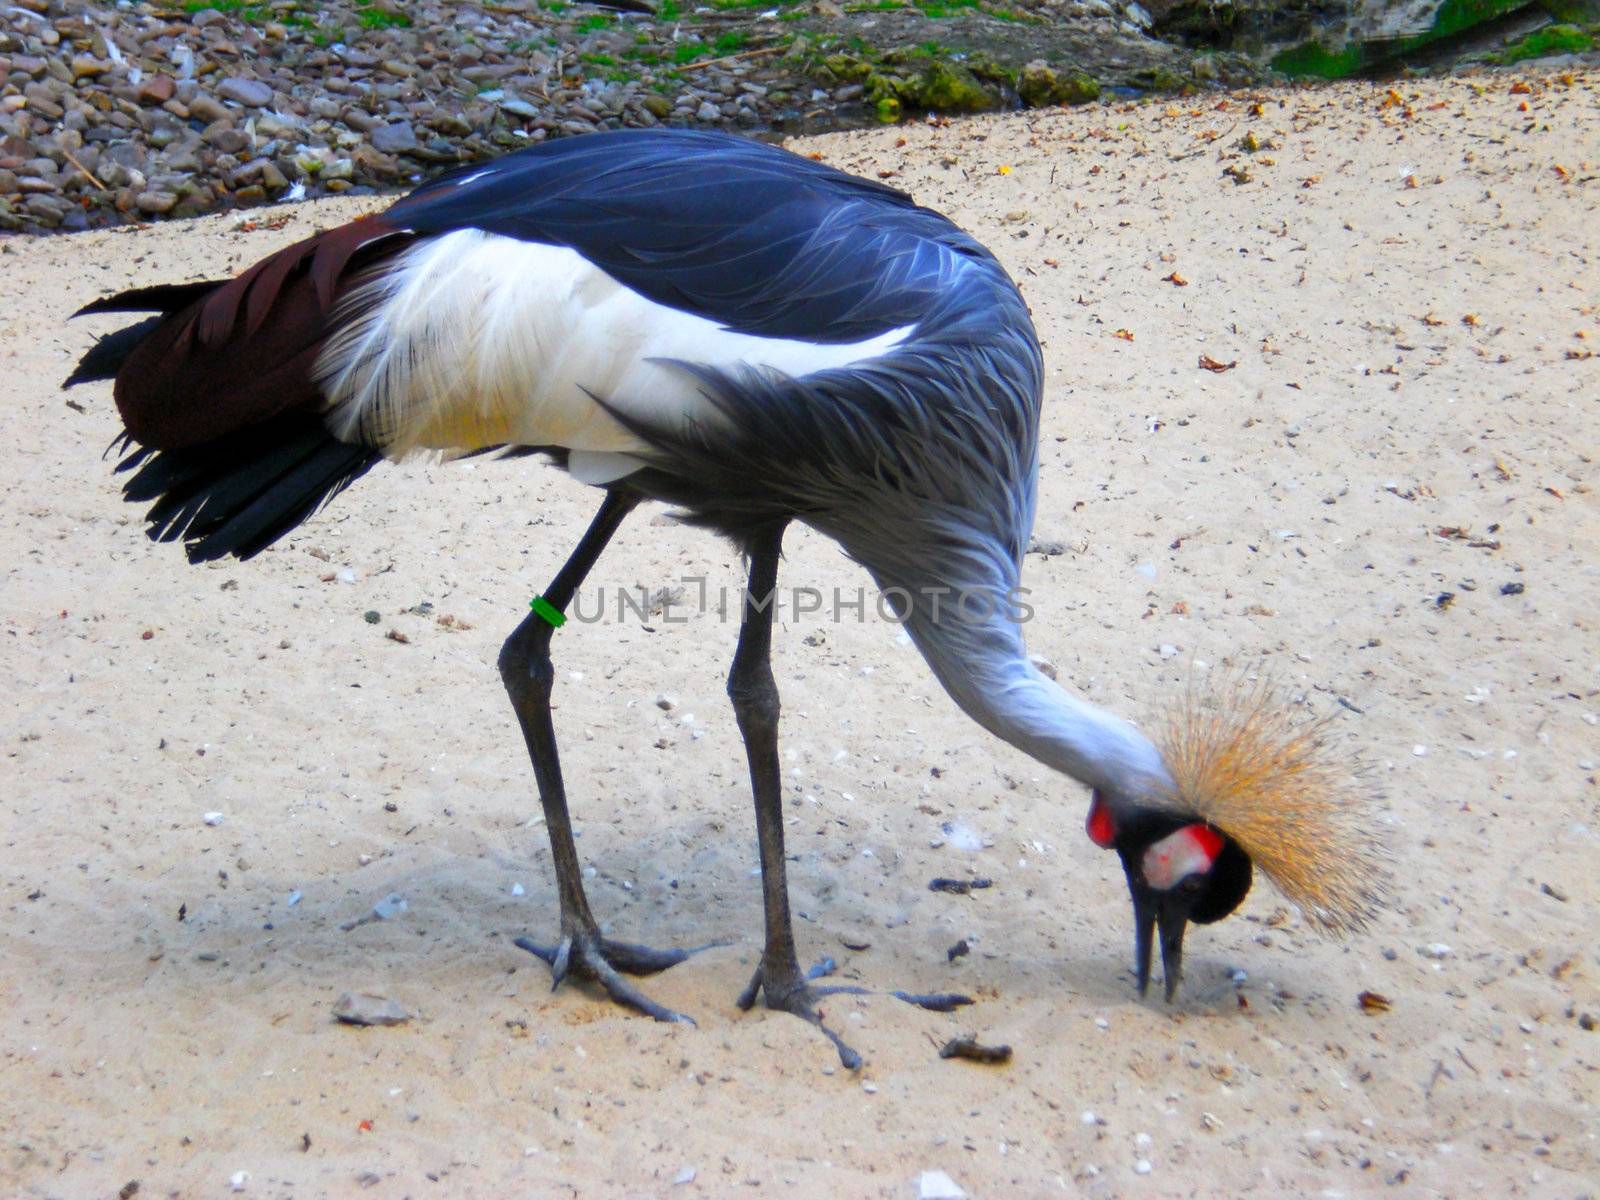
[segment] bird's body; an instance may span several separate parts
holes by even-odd
[[[689,520],[733,537],[752,561],[751,595],[730,686],[749,750],[767,884],[768,952],[752,988],[815,1020],[810,988],[795,974],[783,880],[776,751],[777,695],[766,663],[779,541],[795,519],[834,539],[871,574],[947,690],[985,728],[1093,789],[1108,829],[1154,813],[1162,836],[1192,823],[1157,747],[1124,721],[1068,694],[1028,663],[1016,603],[1035,499],[1042,374],[1039,345],[1020,294],[990,252],[947,220],[892,190],[774,148],[721,135],[637,131],[555,142],[432,182],[388,209],[279,252],[233,281],[149,289],[91,305],[89,311],[156,309],[164,314],[91,350],[75,379],[111,377],[133,450],[129,498],[155,501],[151,535],[186,541],[192,559],[251,554],[277,539],[379,460],[418,451],[541,450],[608,496],[592,529],[546,595],[561,608],[629,509],[642,498],[669,502]],[[623,1000],[606,965],[665,966],[638,948],[600,943],[560,835],[566,808],[548,710],[550,626],[531,616],[507,644],[500,666],[532,753],[562,881],[563,943],[547,953],[559,976],[575,963]],[[1219,852],[1202,837],[1177,860],[1209,868]]]

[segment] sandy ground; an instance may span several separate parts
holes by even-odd
[[[802,148],[905,187],[994,245],[1032,302],[1050,364],[1038,538],[1059,553],[1030,556],[1031,646],[1088,697],[1148,721],[1204,666],[1265,663],[1362,744],[1391,796],[1401,902],[1371,935],[1341,944],[1318,939],[1263,885],[1233,920],[1190,933],[1189,981],[1178,1005],[1139,1001],[1130,982],[1131,920],[1119,866],[1082,835],[1085,794],[979,731],[944,696],[891,624],[786,618],[778,642],[795,904],[803,952],[835,955],[849,980],[977,994],[977,1006],[947,1017],[872,995],[828,1006],[868,1064],[857,1077],[800,1021],[733,1005],[760,948],[754,839],[740,744],[722,690],[735,627],[712,613],[570,625],[557,639],[562,746],[595,907],[620,935],[664,945],[727,941],[648,984],[699,1028],[660,1026],[563,987],[510,938],[554,929],[553,876],[525,757],[492,665],[501,639],[574,542],[595,494],[529,461],[381,469],[261,559],[197,569],[149,542],[99,454],[117,428],[105,389],[55,390],[102,322],[63,323],[74,307],[115,287],[214,276],[359,209],[353,202],[36,242],[0,246],[6,768],[0,819],[0,1196],[224,1196],[237,1172],[246,1196],[912,1196],[923,1170],[944,1170],[973,1196],[1587,1196],[1600,1189],[1597,908],[1600,442],[1600,75],[1322,90],[1010,117],[824,138]],[[648,512],[633,519],[596,575],[605,588],[741,582],[726,546]],[[785,582],[853,591],[867,582],[832,546],[803,530],[791,535]],[[418,1015],[396,1028],[342,1027],[330,1010],[347,989],[384,992]],[[1016,1047],[1008,1067],[940,1061],[935,1046],[962,1031]],[[967,898],[929,892],[928,879],[972,872],[996,884]],[[341,930],[394,891],[409,901],[400,917]],[[949,821],[986,839],[964,851],[940,834]],[[1362,1012],[1363,989],[1389,997],[1389,1012]]]

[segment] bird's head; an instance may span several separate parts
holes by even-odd
[[[1141,994],[1147,990],[1155,936],[1159,936],[1167,1001],[1173,1000],[1181,979],[1183,942],[1188,923],[1208,924],[1222,920],[1243,903],[1258,867],[1312,924],[1334,934],[1361,928],[1387,900],[1387,852],[1378,817],[1379,797],[1362,767],[1330,733],[1325,720],[1302,721],[1274,688],[1233,680],[1204,696],[1192,691],[1169,718],[1158,748],[1172,784],[1159,794],[1133,799],[1097,788],[1085,828],[1095,845],[1119,852],[1134,907],[1137,981]]]
[[[1158,809],[1132,810],[1119,820],[1101,793],[1096,791],[1086,826],[1089,837],[1102,849],[1115,849],[1121,858],[1134,907],[1137,984],[1142,995],[1149,984],[1155,933],[1159,934],[1166,999],[1172,1001],[1181,979],[1183,940],[1188,923],[1211,924],[1231,914],[1244,900],[1253,878],[1252,861],[1235,840],[1207,823]]]

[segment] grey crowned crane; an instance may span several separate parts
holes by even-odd
[[[1258,865],[1317,922],[1336,928],[1361,924],[1379,898],[1378,852],[1362,803],[1317,732],[1294,724],[1270,695],[1183,707],[1161,749],[1131,724],[1072,695],[1030,665],[1013,604],[1034,510],[1043,360],[1026,304],[996,259],[967,233],[899,192],[767,145],[711,133],[633,131],[554,141],[433,180],[389,208],[282,249],[231,280],[137,289],[91,303],[83,313],[157,313],[98,342],[67,383],[114,378],[129,501],[150,502],[149,535],[184,544],[191,561],[251,556],[285,535],[378,462],[421,451],[543,453],[604,495],[587,533],[500,653],[499,669],[526,741],[550,834],[561,908],[554,942],[518,941],[550,964],[557,984],[569,973],[596,981],[612,999],[662,1020],[681,1020],[624,978],[680,963],[691,951],[659,951],[603,938],[585,896],[551,718],[553,624],[632,508],[652,499],[735,541],[748,562],[748,588],[728,689],[749,759],[763,881],[766,946],[740,1006],[764,1002],[822,1027],[850,1065],[860,1060],[820,1021],[817,983],[800,968],[788,909],[770,607],[786,525],[797,520],[831,537],[872,575],[945,690],[982,727],[1092,791],[1088,835],[1121,857],[1135,908],[1137,986],[1146,989],[1157,930],[1169,1000],[1178,984],[1186,923],[1219,921],[1242,903]]]

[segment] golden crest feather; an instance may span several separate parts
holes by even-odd
[[[1328,718],[1300,720],[1279,690],[1271,684],[1224,677],[1207,691],[1192,686],[1166,721],[1158,744],[1175,785],[1171,805],[1192,812],[1234,839],[1286,898],[1299,906],[1307,920],[1331,933],[1361,930],[1385,903],[1389,890],[1388,853],[1381,824],[1382,798],[1363,763],[1332,735]]]

